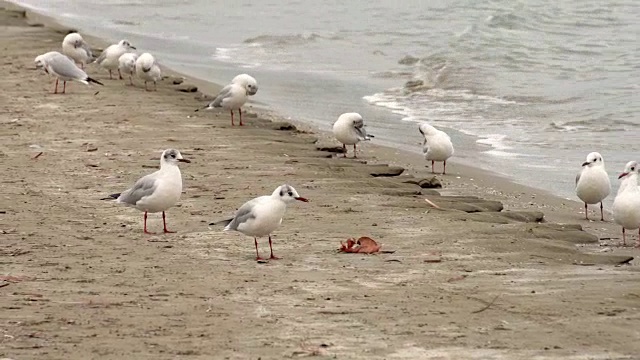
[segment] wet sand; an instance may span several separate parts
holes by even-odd
[[[177,91],[192,84],[211,94],[218,86],[189,79],[176,86],[177,73],[163,80],[155,93],[108,78],[108,73],[90,64],[87,73],[105,83],[105,87],[69,84],[66,95],[52,95],[53,80],[40,71],[31,70],[35,56],[58,47],[66,31],[38,17],[0,10],[1,70],[0,160],[3,164],[0,209],[0,309],[0,356],[15,359],[277,359],[308,356],[345,359],[529,359],[534,358],[633,359],[638,352],[640,281],[634,248],[619,248],[619,229],[615,224],[583,221],[579,204],[515,184],[482,171],[449,163],[450,174],[438,177],[444,189],[422,189],[411,182],[431,176],[420,157],[367,143],[354,161],[317,148],[337,146],[328,136],[303,125],[270,121],[248,110],[245,127],[231,127],[229,115],[223,111],[197,112],[203,94]],[[137,178],[156,169],[160,152],[168,147],[178,149],[193,162],[182,167],[185,191],[178,206],[167,211],[169,227],[178,233],[154,236],[142,234],[142,213],[99,198],[128,188]],[[231,215],[238,206],[255,196],[266,194],[286,182],[312,201],[290,206],[282,225],[274,235],[274,252],[283,259],[256,264],[252,239],[236,233],[226,233],[208,223]],[[368,235],[382,243],[386,253],[371,255],[336,253],[341,240]],[[150,215],[150,231],[161,231],[162,219],[156,214]],[[400,176],[373,177],[394,171],[383,163],[405,168]],[[260,251],[268,255],[268,242],[261,238]],[[425,197],[441,208],[430,207]]]

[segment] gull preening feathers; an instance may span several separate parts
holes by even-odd
[[[119,58],[125,53],[130,52],[136,48],[131,45],[128,40],[122,40],[116,44],[111,45],[105,49],[97,59],[96,62],[98,64],[109,71],[110,80],[112,77],[112,70],[118,70],[119,75],[119,79],[123,79],[120,70],[118,69],[119,65]]]
[[[423,152],[426,160],[430,160],[432,173],[435,173],[434,165],[436,161],[443,161],[443,175],[446,175],[446,162],[454,153],[453,145],[449,136],[445,132],[441,131],[426,123],[421,123],[419,126],[419,132],[424,136],[423,147]]]
[[[604,221],[603,204],[603,200],[611,193],[611,186],[608,174],[606,172],[603,158],[601,154],[597,152],[592,152],[587,155],[586,161],[582,165],[582,170],[576,175],[576,195],[584,202],[585,214],[585,218],[589,221],[588,212],[588,204],[595,204],[600,203],[601,217],[601,221]]]
[[[86,65],[94,60],[93,54],[88,44],[87,44],[79,33],[73,32],[65,36],[62,43],[62,53],[70,58],[83,69]]]
[[[58,83],[61,79],[63,82],[63,89],[62,93],[66,93],[66,81],[76,81],[88,85],[92,83],[103,85],[102,83],[89,77],[82,69],[78,68],[74,62],[68,57],[58,52],[53,51],[40,55],[35,58],[35,62],[36,68],[42,68],[47,73],[56,77],[56,81],[55,85],[54,94],[57,94]]]
[[[231,84],[238,84],[244,87],[246,87],[248,96],[252,96],[256,94],[258,90],[258,85],[256,79],[251,76],[247,74],[240,74],[232,79]]]
[[[167,229],[166,222],[165,211],[173,206],[179,201],[182,191],[182,178],[178,163],[181,162],[190,163],[190,161],[182,157],[181,153],[177,150],[173,149],[167,149],[162,154],[160,161],[160,169],[137,180],[131,188],[121,193],[109,195],[105,200],[110,199],[116,199],[117,202],[144,212],[144,234],[154,234],[147,230],[147,213],[151,213],[162,212],[163,224],[164,233],[173,233]]]
[[[343,149],[344,157],[347,157],[347,150],[346,145],[353,145],[354,151],[354,158],[357,158],[357,150],[356,145],[361,141],[371,140],[369,139],[375,136],[371,135],[368,135],[365,128],[364,121],[361,115],[357,113],[345,113],[341,115],[333,125],[333,133],[336,139],[343,144]]]
[[[618,224],[622,226],[623,245],[626,245],[626,238],[625,229],[632,230],[640,228],[640,189],[638,186],[638,175],[640,168],[636,161],[631,161],[626,164],[624,171],[618,177],[621,181],[620,187],[613,204],[613,211],[614,221]],[[640,248],[640,231],[636,246]]]
[[[235,127],[234,118],[234,110],[238,110],[240,121],[239,125],[243,127],[241,107],[245,104],[248,99],[248,95],[251,88],[249,83],[232,83],[222,88],[216,98],[203,108],[204,109],[222,108],[231,112],[231,125]]]
[[[137,59],[135,63],[135,67],[137,76],[143,80],[145,85],[145,89],[148,90],[147,85],[147,81],[153,81],[154,85],[154,91],[157,90],[157,81],[161,81],[161,71],[159,67],[156,62],[155,58],[149,53],[142,53]]]
[[[130,85],[133,85],[132,76],[134,75],[136,68],[136,61],[139,56],[135,53],[129,52],[120,56],[119,60],[119,65],[118,67],[119,71],[129,74]]]
[[[217,222],[210,223],[210,225],[225,225],[224,231],[234,230],[242,233],[248,236],[254,237],[254,242],[256,250],[256,260],[263,260],[259,255],[257,237],[269,236],[270,255],[270,259],[279,259],[273,255],[272,242],[270,234],[278,228],[282,222],[283,217],[285,213],[287,204],[297,201],[309,202],[306,198],[300,197],[297,191],[292,186],[284,184],[278,187],[271,195],[261,196],[253,199],[247,202],[240,207],[233,218]]]

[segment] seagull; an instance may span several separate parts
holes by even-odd
[[[238,84],[247,88],[247,94],[248,96],[252,96],[256,94],[258,90],[258,88],[257,81],[251,76],[247,74],[241,74],[239,75],[238,75],[232,79],[231,84]]]
[[[72,32],[65,36],[62,43],[62,53],[70,58],[83,69],[86,64],[91,63],[94,59],[92,52],[88,44],[84,40],[80,34],[76,32]]]
[[[161,80],[161,71],[159,67],[156,62],[155,58],[149,53],[144,53],[138,57],[135,63],[135,67],[137,76],[144,80],[145,85],[145,89],[148,90],[147,85],[147,81],[153,81],[154,85],[154,91],[157,91],[156,83]]]
[[[582,165],[582,170],[576,175],[576,195],[584,202],[585,212],[585,217],[588,221],[588,204],[595,204],[600,203],[601,215],[601,221],[604,221],[603,209],[603,205],[602,201],[611,193],[611,186],[609,177],[605,169],[604,160],[600,153],[596,152],[592,152],[587,155],[586,161]]]
[[[454,154],[454,149],[450,137],[445,132],[441,131],[426,123],[421,123],[419,126],[420,133],[424,136],[423,151],[426,160],[431,160],[431,164],[432,173],[435,173],[434,169],[435,161],[443,161],[443,175],[446,175],[446,160]]]
[[[130,85],[133,85],[132,77],[135,71],[136,60],[139,56],[135,53],[128,52],[120,56],[118,60],[119,63],[118,70],[129,74],[130,81]]]
[[[375,136],[371,135],[367,135],[363,119],[361,115],[357,113],[345,113],[341,115],[333,125],[333,133],[337,140],[343,144],[344,157],[347,157],[347,150],[346,145],[353,145],[354,149],[354,158],[357,158],[356,144],[363,140],[369,140]]]
[[[259,255],[257,238],[260,237],[268,236],[270,249],[271,253],[269,258],[276,260],[280,258],[274,256],[272,246],[272,242],[270,234],[278,228],[282,221],[286,208],[287,204],[297,201],[308,202],[306,198],[300,197],[296,190],[291,186],[284,184],[275,189],[271,195],[261,196],[253,199],[247,202],[240,207],[233,218],[217,222],[210,223],[209,225],[225,225],[224,231],[234,230],[253,237],[256,250],[256,260],[263,260]]]
[[[638,175],[640,168],[636,161],[631,161],[626,164],[624,171],[617,177],[622,180],[618,192],[613,204],[613,214],[615,222],[622,226],[623,241],[623,245],[626,245],[626,240],[625,229],[634,230],[640,228],[640,189],[638,186]],[[636,247],[640,247],[640,232]]]
[[[133,207],[144,212],[144,234],[155,234],[147,231],[147,212],[151,213],[162,212],[163,223],[164,227],[164,233],[174,233],[167,229],[165,211],[176,204],[180,198],[182,190],[182,179],[180,170],[178,166],[178,162],[190,163],[190,160],[183,158],[179,151],[174,149],[166,149],[162,154],[160,161],[160,170],[139,179],[132,187],[124,192],[110,195],[102,200],[109,200],[116,199],[117,203],[121,203],[127,206]]]
[[[231,122],[232,126],[235,126],[234,121],[234,110],[238,110],[240,121],[240,126],[243,126],[241,107],[245,104],[248,99],[248,95],[253,91],[253,93],[257,92],[257,86],[254,91],[253,84],[249,82],[245,82],[241,81],[240,83],[232,83],[224,87],[213,101],[203,108],[205,110],[221,107],[226,110],[229,110],[231,114]],[[195,111],[201,110],[199,108]]]
[[[59,80],[63,80],[63,89],[62,93],[66,93],[66,81],[77,81],[89,85],[89,83],[95,83],[100,85],[104,85],[102,83],[89,77],[82,69],[78,68],[74,62],[68,57],[56,51],[43,54],[35,58],[35,65],[37,69],[43,68],[46,73],[57,77],[55,85],[54,94],[57,94],[57,89]]]
[[[119,58],[125,53],[130,52],[136,48],[131,45],[127,40],[122,40],[117,44],[111,45],[105,49],[97,59],[96,62],[97,63],[104,68],[109,70],[110,79],[112,79],[112,70],[118,70],[119,75],[119,79],[123,79],[120,70],[118,69],[119,63]]]

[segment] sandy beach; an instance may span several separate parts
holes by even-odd
[[[640,351],[640,275],[636,249],[620,247],[620,228],[612,222],[586,222],[581,213],[582,205],[452,162],[446,176],[439,176],[443,189],[424,189],[414,183],[432,176],[421,157],[366,142],[357,159],[342,158],[327,150],[339,145],[327,135],[303,124],[275,121],[246,106],[244,127],[232,127],[227,111],[193,112],[220,87],[167,71],[156,93],[112,79],[93,63],[86,71],[106,86],[67,85],[67,95],[52,94],[54,79],[33,68],[35,56],[58,48],[68,29],[0,1],[1,55],[0,174],[0,357],[15,359],[275,359],[311,357],[346,359],[635,359]],[[176,234],[143,235],[141,212],[99,199],[128,188],[137,178],[156,169],[162,149],[175,148],[193,162],[181,166],[185,186],[180,204],[167,212],[168,225]],[[256,264],[252,238],[207,224],[232,215],[241,204],[256,196],[268,194],[285,182],[311,201],[290,206],[281,227],[274,234],[274,252],[283,259]],[[340,242],[367,235],[382,244],[383,253],[371,255],[338,253]],[[160,214],[150,214],[150,231],[162,231]],[[260,239],[260,252],[268,255],[268,242]],[[92,45],[102,47],[107,43],[87,37]]]

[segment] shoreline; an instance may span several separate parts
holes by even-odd
[[[627,260],[636,250],[611,246],[615,224],[580,221],[580,204],[510,182],[486,172],[452,162],[442,190],[421,189],[405,182],[431,176],[421,156],[369,143],[363,144],[359,160],[336,158],[316,147],[331,143],[328,134],[291,120],[298,130],[285,130],[251,107],[245,128],[230,128],[228,114],[217,112],[194,115],[197,93],[182,93],[167,81],[158,83],[159,92],[146,92],[111,80],[98,90],[73,83],[67,96],[50,95],[50,77],[26,71],[32,60],[31,52],[58,47],[62,36],[43,21],[44,28],[25,26],[2,11],[7,33],[0,38],[8,53],[4,54],[6,115],[0,116],[3,161],[8,167],[0,179],[6,185],[7,203],[0,218],[7,274],[19,279],[0,289],[8,295],[0,303],[9,320],[6,332],[12,337],[0,355],[17,358],[29,357],[82,359],[98,352],[103,358],[141,357],[172,358],[178,356],[276,359],[314,353],[352,359],[452,357],[463,359],[480,353],[489,358],[563,358],[579,355],[592,358],[630,358],[640,350],[629,330],[640,322],[632,313],[637,303],[637,260]],[[169,225],[180,232],[164,238],[141,235],[140,212],[95,200],[105,194],[122,188],[157,164],[158,151],[169,146],[178,148],[194,162],[182,168],[185,187],[181,203],[167,213]],[[281,181],[292,181],[301,195],[312,199],[308,206],[292,206],[275,236],[274,249],[284,260],[261,265],[253,262],[252,241],[242,235],[226,234],[205,224],[217,217],[227,215],[249,198],[271,192]],[[334,254],[340,240],[359,235],[371,236],[395,253],[364,257]],[[388,170],[381,163],[405,168],[403,176],[371,177],[372,172]],[[215,93],[218,85],[187,77],[183,85],[192,84],[207,93]],[[88,72],[102,80],[106,75],[91,64]],[[429,198],[444,209],[431,209],[423,200]],[[25,161],[41,148],[45,155]],[[16,38],[27,42],[24,49],[15,45]],[[539,224],[541,209],[547,221]],[[159,225],[155,214],[150,226]]]

